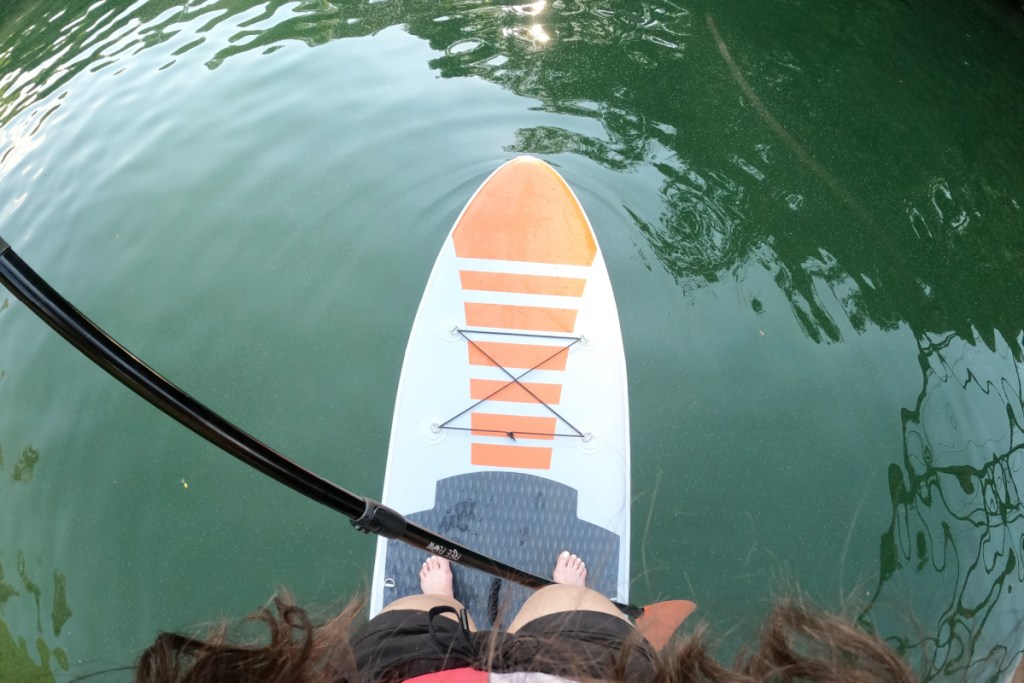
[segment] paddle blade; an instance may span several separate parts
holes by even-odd
[[[642,615],[636,619],[636,628],[657,651],[665,647],[674,633],[682,623],[697,607],[695,603],[685,600],[669,600],[645,606]]]

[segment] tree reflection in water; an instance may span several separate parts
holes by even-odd
[[[903,411],[904,455],[902,466],[894,464],[888,470],[893,521],[881,540],[879,581],[872,603],[862,616],[865,625],[875,620],[881,634],[904,633],[889,639],[899,650],[929,663],[930,676],[941,679],[955,675],[966,680],[997,680],[1011,671],[1021,646],[1006,634],[1024,634],[1024,611],[1012,607],[1019,602],[1024,570],[1019,558],[1024,548],[1024,514],[1019,490],[1024,464],[1024,387],[1021,367],[1004,347],[997,356],[954,335],[932,336],[919,343],[923,384],[915,407]],[[913,592],[919,594],[931,591],[933,601],[914,600],[913,623],[899,623],[891,608]],[[889,605],[874,610],[875,603]]]

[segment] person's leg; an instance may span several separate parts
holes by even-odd
[[[422,594],[401,598],[391,603],[354,633],[350,639],[356,664],[362,680],[372,683],[388,680],[404,680],[443,670],[474,666],[478,658],[476,649],[465,630],[476,630],[470,619],[464,629],[457,616],[464,606],[454,598],[451,569],[448,561],[431,556],[420,567],[420,586]],[[433,618],[442,615],[447,618]]]
[[[435,556],[429,556],[420,569],[420,585],[422,594],[406,596],[393,601],[381,610],[380,614],[400,610],[413,610],[427,612],[437,606],[450,606],[457,612],[465,608],[454,596],[452,571],[448,560]],[[457,613],[445,612],[442,616],[458,621]],[[467,612],[467,617],[470,631],[476,631],[476,627]]]
[[[552,579],[557,583],[537,590],[523,605],[507,629],[509,633],[515,633],[527,623],[544,616],[577,610],[605,613],[629,622],[628,618],[607,598],[596,591],[585,587],[586,569],[584,562],[577,556],[564,551],[557,558]]]

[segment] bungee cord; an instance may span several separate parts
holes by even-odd
[[[452,329],[507,376],[511,379],[506,383],[439,425],[436,428],[457,431],[483,432],[507,436],[515,441],[516,435],[525,436],[584,438],[587,436],[527,386],[521,382],[522,378],[541,367],[582,341],[584,337],[570,337],[525,333],[499,332],[483,330],[456,328]],[[465,415],[503,391],[514,385],[518,386],[538,403],[571,429],[573,433],[549,433],[467,427],[450,426],[452,422]],[[517,376],[502,365],[467,334],[484,334],[561,340],[571,342]]]

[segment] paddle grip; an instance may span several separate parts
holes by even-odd
[[[374,533],[389,539],[399,539],[405,534],[407,527],[407,521],[401,514],[377,501],[367,498],[363,498],[365,507],[361,517],[349,520],[353,527],[364,533]]]

